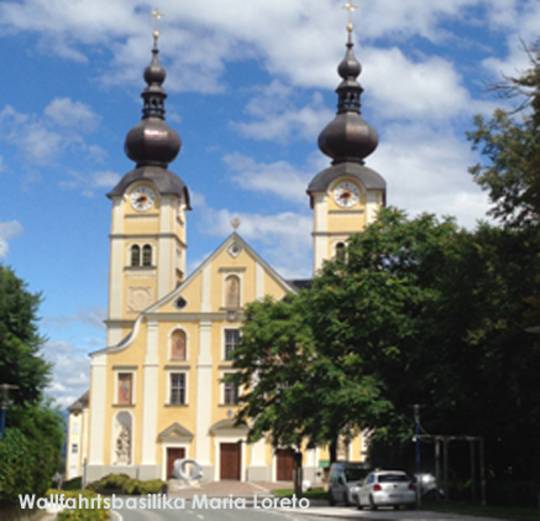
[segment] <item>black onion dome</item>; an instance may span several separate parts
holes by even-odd
[[[138,167],[149,165],[165,167],[175,159],[181,149],[181,140],[179,136],[165,121],[165,107],[164,103],[167,95],[162,86],[166,76],[166,71],[160,63],[158,57],[159,51],[157,47],[157,33],[154,33],[154,44],[151,63],[145,69],[144,76],[147,86],[141,95],[144,101],[142,121],[127,133],[124,147],[126,155],[136,163]]]
[[[334,164],[348,161],[362,163],[364,159],[375,150],[378,144],[378,137],[376,131],[365,122],[361,116],[360,108],[361,106],[360,99],[363,89],[356,79],[361,74],[361,65],[358,61],[353,51],[353,45],[350,32],[346,54],[337,69],[342,81],[337,88],[338,99],[337,114],[333,121],[328,124],[319,135],[319,147],[323,153],[332,158]]]

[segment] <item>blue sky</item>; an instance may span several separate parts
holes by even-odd
[[[56,365],[50,394],[65,406],[84,390],[88,380],[87,353],[104,345],[102,321],[106,307],[110,203],[104,193],[133,166],[123,153],[124,136],[140,117],[143,67],[149,62],[153,22],[149,13],[156,5],[162,12],[160,54],[167,69],[168,119],[182,137],[183,149],[171,168],[189,185],[194,205],[188,221],[188,263],[192,269],[229,234],[231,216],[241,216],[240,233],[284,276],[310,276],[310,237],[311,217],[305,188],[309,180],[329,162],[316,148],[317,134],[334,115],[336,67],[344,52],[346,14],[340,1],[326,0],[233,0],[204,2],[97,0],[1,0],[0,5],[0,54],[3,71],[0,101],[0,176],[3,196],[0,206],[0,262],[11,265],[33,291],[43,292],[42,329],[49,339],[43,353]],[[472,227],[488,208],[486,196],[474,185],[466,170],[476,159],[464,137],[475,113],[489,114],[501,102],[490,97],[485,85],[527,67],[519,41],[533,42],[540,26],[540,2],[533,0],[359,0],[355,20],[356,53],[363,66],[363,115],[380,133],[380,146],[367,162],[387,179],[389,203],[416,213],[423,211],[454,215],[462,225]]]

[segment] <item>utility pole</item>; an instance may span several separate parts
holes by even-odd
[[[415,451],[416,471],[417,481],[416,479],[417,488],[417,492],[416,496],[417,500],[417,507],[421,507],[422,497],[422,480],[420,475],[421,469],[421,449],[420,442],[421,444],[420,435],[420,404],[414,404],[413,408],[414,412],[415,430]]]

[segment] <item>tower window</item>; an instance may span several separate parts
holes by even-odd
[[[147,244],[143,246],[142,255],[142,264],[144,267],[148,267],[152,266],[152,249],[151,245]]]
[[[346,252],[345,245],[343,242],[340,242],[336,244],[335,249],[335,254],[337,259],[341,261],[344,261]]]
[[[132,267],[136,267],[140,266],[141,258],[141,250],[139,246],[137,245],[133,245],[130,250],[131,254],[131,265]]]
[[[182,330],[177,329],[173,332],[171,336],[171,360],[178,360],[182,361],[186,360],[186,333]]]
[[[231,309],[235,309],[240,307],[240,278],[236,275],[228,275],[225,280],[225,307]]]

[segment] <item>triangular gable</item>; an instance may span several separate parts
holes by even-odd
[[[136,319],[132,331],[116,345],[103,348],[90,353],[91,356],[103,353],[120,351],[128,347],[137,335],[143,320],[148,314],[159,313],[160,309],[168,305],[180,296],[202,273],[205,267],[215,259],[231,245],[235,242],[241,245],[246,251],[250,255],[254,258],[276,283],[282,287],[285,292],[298,293],[298,288],[291,284],[280,276],[240,235],[236,232],[233,232],[191,273],[181,285],[141,312]],[[179,309],[177,313],[182,313]]]
[[[188,430],[179,424],[180,423],[175,422],[159,434],[157,438],[159,442],[168,442],[187,441],[191,441],[194,435]]]
[[[231,245],[234,243],[238,243],[245,249],[248,254],[252,256],[271,277],[282,287],[285,292],[297,293],[298,289],[293,286],[282,277],[236,232],[233,232],[192,272],[180,286],[168,294],[151,306],[142,312],[143,315],[159,312],[159,310],[173,301],[180,296],[199,275],[201,275],[205,267],[215,259]]]

